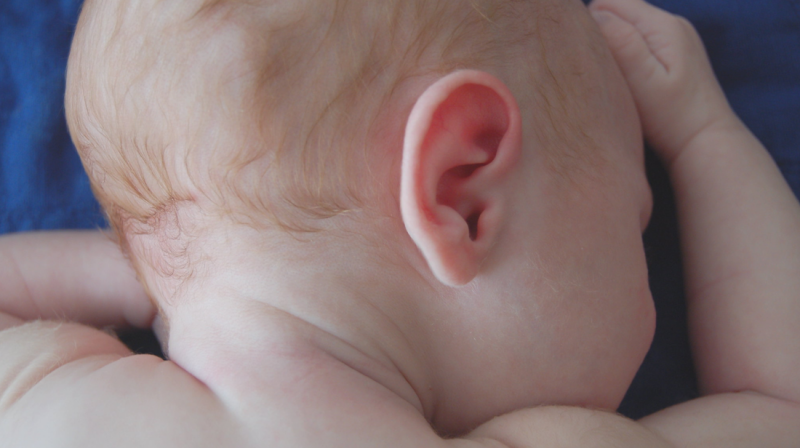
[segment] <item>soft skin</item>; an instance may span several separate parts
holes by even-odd
[[[169,326],[169,361],[133,355],[111,336],[76,323],[21,322],[49,314],[15,314],[16,305],[5,305],[0,336],[0,446],[393,446],[397,447],[702,446],[791,446],[800,438],[797,369],[800,364],[799,335],[791,317],[800,314],[800,304],[791,292],[800,290],[800,208],[763,148],[735,118],[721,95],[693,30],[678,19],[637,0],[603,0],[591,5],[623,73],[608,63],[608,108],[596,112],[603,132],[589,129],[603,161],[576,178],[552,171],[537,135],[536,105],[519,104],[504,75],[468,70],[420,80],[403,133],[402,163],[387,160],[387,170],[400,189],[385,196],[393,211],[377,225],[364,221],[303,238],[236,227],[204,235],[203,248],[217,254],[203,282],[187,282],[174,300],[159,303]],[[677,189],[688,265],[693,335],[705,397],[634,422],[613,414],[647,348],[653,331],[653,317],[640,234],[649,217],[650,197],[644,176],[637,107],[646,132],[668,164]],[[84,263],[66,266],[72,255],[52,248],[71,235],[45,235],[25,242],[39,246],[42,267],[27,261],[16,237],[0,239],[4,275],[28,295],[4,297],[3,304],[75,296],[56,292],[76,283],[30,289],[31,272],[75,272],[87,297],[102,297],[110,293],[84,276],[96,266],[109,266],[107,283],[130,287],[131,275],[118,255],[73,248]],[[86,319],[94,325],[146,320],[151,308],[140,288],[123,300],[107,300],[104,318]],[[683,118],[697,107],[712,118],[692,130]],[[673,94],[697,88],[714,101],[697,104]],[[94,301],[72,301],[75,307],[96,307]],[[96,314],[72,311],[75,321]],[[121,408],[137,418],[123,418],[114,412]],[[462,438],[442,439],[441,433],[458,434]]]

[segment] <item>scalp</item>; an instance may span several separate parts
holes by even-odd
[[[86,0],[68,65],[67,113],[72,135],[97,195],[125,249],[131,235],[157,235],[156,241],[193,237],[172,218],[185,203],[215,216],[251,225],[298,231],[315,231],[321,221],[364,208],[386,183],[367,176],[376,158],[397,157],[415,80],[464,68],[486,69],[507,80],[514,93],[544,107],[551,135],[569,138],[581,133],[569,128],[584,93],[571,94],[572,80],[564,71],[581,72],[568,52],[558,51],[561,37],[577,29],[565,21],[581,2],[554,0],[394,0],[390,1],[346,0],[221,0],[189,1],[137,0]],[[565,154],[584,143],[552,144]],[[188,243],[168,243],[186,254]],[[552,157],[555,166],[571,159],[560,155]]]
[[[537,27],[520,25],[521,8],[542,4],[527,15],[546,15],[546,2],[494,1],[444,1],[297,1],[219,0],[177,1],[86,1],[74,43],[69,72],[67,106],[73,136],[101,200],[108,210],[118,207],[123,213],[143,222],[169,203],[207,198],[220,207],[234,197],[280,221],[279,209],[297,208],[325,218],[359,205],[345,181],[354,177],[345,167],[354,165],[358,153],[351,148],[364,144],[364,137],[389,105],[404,81],[427,74],[480,65],[489,66],[509,58],[509,51],[531,36]],[[273,181],[269,194],[254,198],[243,194],[243,190],[260,190],[250,182],[266,177]],[[346,193],[337,198],[321,194],[321,190]],[[520,33],[506,33],[508,26],[520,26]],[[275,175],[281,165],[283,175]]]

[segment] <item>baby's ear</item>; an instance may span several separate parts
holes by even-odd
[[[465,70],[452,73],[438,80],[419,97],[410,115],[405,134],[401,181],[401,211],[407,231],[422,253],[435,276],[444,284],[458,286],[468,283],[478,274],[481,265],[493,245],[505,217],[504,203],[507,180],[520,155],[521,147],[521,129],[519,108],[509,89],[495,77],[480,71]]]

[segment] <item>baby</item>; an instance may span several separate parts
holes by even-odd
[[[427,447],[433,448],[795,446],[800,438],[800,329],[795,322],[800,313],[800,207],[765,150],[733,114],[716,82],[698,36],[687,22],[637,0],[598,0],[587,10],[579,0],[345,0],[324,2],[301,0],[87,0],[75,38],[68,76],[67,108],[71,130],[98,197],[143,288],[116,247],[95,233],[6,237],[0,244],[0,446]],[[655,321],[640,233],[648,223],[652,200],[643,169],[642,128],[671,173],[679,204],[694,350],[703,397],[634,422],[614,414],[651,342]],[[112,335],[90,328],[120,325],[150,326],[155,314],[169,360],[133,354]]]

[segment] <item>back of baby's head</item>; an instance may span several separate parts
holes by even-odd
[[[379,191],[390,187],[374,160],[399,160],[404,126],[420,80],[466,67],[501,72],[522,106],[532,101],[547,105],[555,134],[566,136],[579,133],[565,129],[581,111],[580,93],[570,94],[564,85],[577,85],[584,73],[580,62],[598,50],[565,45],[567,53],[559,54],[560,40],[587,25],[583,22],[570,23],[570,11],[583,6],[576,0],[193,0],[86,0],[74,42],[68,74],[67,111],[73,137],[99,199],[125,247],[130,235],[157,234],[159,242],[186,228],[176,218],[183,206],[198,206],[203,215],[292,232],[314,230],[327,219],[365,208]]]

